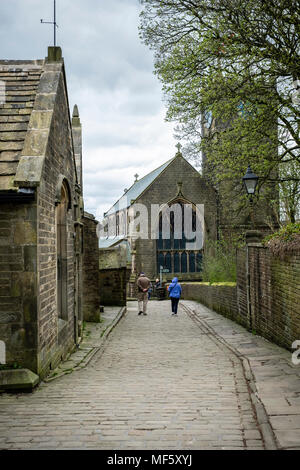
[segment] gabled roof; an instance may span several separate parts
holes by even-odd
[[[24,145],[25,138],[28,126],[41,76],[43,70],[44,60],[36,61],[0,61],[0,163],[0,190],[5,190],[14,189],[13,181]]]
[[[127,239],[126,238],[124,235],[119,236],[115,235],[117,236],[112,236],[105,238],[100,237],[99,240],[99,248],[104,249],[106,249],[114,246],[117,245]]]
[[[175,157],[169,160],[165,163],[142,178],[133,184],[125,194],[113,205],[109,211],[105,213],[105,217],[114,214],[114,213],[127,208],[131,206],[131,201],[135,201],[153,182],[167,167],[176,157],[177,155]]]
[[[35,194],[35,188],[39,186],[43,177],[44,165],[48,155],[52,121],[56,111],[56,106],[61,87],[66,88],[64,61],[62,57],[61,47],[48,47],[48,57],[44,60],[22,61],[0,61],[0,199],[18,198],[23,193]],[[66,104],[69,108],[67,92],[65,93]],[[75,159],[73,154],[75,172],[76,170]],[[70,129],[71,131],[71,123],[69,114]]]

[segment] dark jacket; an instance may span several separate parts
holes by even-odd
[[[175,298],[179,299],[181,296],[181,294],[182,290],[180,285],[178,282],[178,278],[176,277],[174,278],[173,278],[172,282],[169,286],[168,289],[171,298]]]
[[[141,292],[143,292],[145,288],[147,292],[151,284],[151,281],[143,274],[141,274],[138,279],[137,281],[138,291]]]

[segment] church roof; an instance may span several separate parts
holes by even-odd
[[[176,157],[174,157],[139,180],[135,182],[121,198],[113,205],[109,211],[105,213],[105,217],[111,215],[114,213],[127,208],[130,207],[131,203],[137,199],[167,167]]]
[[[39,83],[43,67],[44,61],[0,61],[0,190],[14,189],[13,181],[24,145],[25,138]]]

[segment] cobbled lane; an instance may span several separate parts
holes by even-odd
[[[7,449],[234,449],[263,449],[264,445],[257,425],[241,363],[235,354],[194,323],[180,305],[178,317],[171,316],[169,302],[150,301],[148,305],[148,316],[137,316],[137,302],[129,302],[127,313],[109,336],[103,353],[96,355],[86,368],[60,378],[52,382],[43,384],[31,394],[8,395],[0,395],[0,449]]]

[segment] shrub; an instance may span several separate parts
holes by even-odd
[[[236,248],[239,244],[239,240],[228,242],[222,238],[217,241],[207,241],[206,248],[203,259],[202,271],[203,281],[209,282],[210,284],[218,282],[236,282]]]
[[[282,259],[283,259],[288,255],[300,250],[300,223],[291,223],[281,228],[281,229],[265,238],[262,243],[270,249],[273,255],[277,256]]]

